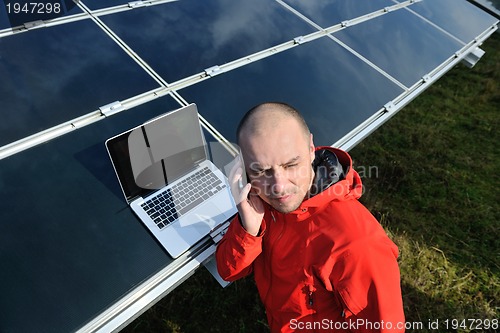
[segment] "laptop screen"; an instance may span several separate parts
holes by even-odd
[[[128,202],[139,196],[145,197],[152,192],[161,188],[185,174],[191,171],[201,162],[207,159],[205,143],[198,117],[197,109],[195,103],[158,117],[142,125],[109,139],[106,143],[107,148],[125,196]]]

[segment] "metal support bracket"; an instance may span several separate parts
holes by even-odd
[[[216,244],[222,239],[226,232],[230,224],[231,219],[217,226],[210,234],[211,237],[215,243]]]
[[[209,260],[204,263],[205,268],[208,270],[220,285],[221,287],[225,288],[232,283],[225,281],[224,281],[218,272],[217,267],[216,259],[215,254],[211,256]]]
[[[305,38],[303,36],[299,36],[295,38],[294,39],[294,43],[297,44],[302,44],[306,42]]]
[[[128,6],[131,8],[137,8],[146,6],[147,5],[143,2],[145,1],[140,0],[138,1],[134,1],[128,2]]]
[[[476,63],[480,60],[485,53],[485,51],[478,47],[477,46],[474,50],[469,53],[462,59],[462,63],[463,63],[469,68],[470,68],[474,67]]]
[[[223,288],[227,287],[230,283],[222,279],[218,272],[216,262],[215,253],[211,258],[211,259],[204,263],[204,264],[207,269],[213,276]],[[218,244],[225,234],[229,226],[232,219],[230,219],[217,226],[210,234],[211,238],[212,238],[216,245]]]
[[[45,22],[42,20],[35,20],[37,21],[28,22],[23,24],[24,28],[28,30],[36,29],[37,28],[41,28],[46,26]]]
[[[124,110],[125,109],[123,105],[119,101],[115,101],[115,102],[99,107],[100,110],[102,114],[106,117],[108,117],[117,113]]]
[[[384,110],[385,108],[386,112],[392,112],[394,110],[395,106],[396,105],[392,102],[394,101],[390,101],[384,105]]]
[[[204,71],[207,76],[213,77],[222,73],[222,72],[221,68],[217,65],[206,69]]]

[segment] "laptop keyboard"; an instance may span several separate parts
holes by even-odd
[[[161,229],[162,229],[193,208],[225,188],[226,186],[207,166],[173,186],[169,189],[146,201],[141,206],[156,224]]]

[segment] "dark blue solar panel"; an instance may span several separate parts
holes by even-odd
[[[464,46],[427,22],[406,10],[398,10],[337,32],[333,35],[342,41],[405,85],[410,87],[424,76],[429,73]]]
[[[6,11],[4,6],[0,1],[0,9],[1,7],[0,14],[0,29],[12,28]]]
[[[472,4],[466,1],[446,0],[427,0],[418,3],[411,7],[412,10],[426,18],[460,39],[464,42],[467,43],[475,38],[498,20]]]
[[[363,1],[341,0],[324,0],[314,1],[292,0],[285,0],[285,2],[293,7],[317,24],[324,28],[337,24],[343,21],[364,15],[384,8],[396,4],[391,0],[377,0]]]
[[[102,17],[103,21],[168,82],[176,81],[184,77],[198,73],[209,67],[222,64],[290,40],[298,36],[307,34],[315,30],[312,27],[274,1],[265,0],[245,1],[223,0],[209,0],[203,1],[185,0],[152,7],[142,8],[114,15]]]
[[[291,104],[303,112],[314,136],[316,144],[330,145],[340,138],[378,110],[387,102],[404,91],[327,37],[324,37],[232,71],[179,91],[181,95],[189,101],[198,104],[199,112],[229,140],[235,140],[235,128],[243,114],[254,105],[267,101],[283,101]]]
[[[147,278],[172,260],[154,240],[128,207],[122,194],[104,145],[106,139],[179,106],[171,97],[167,96],[99,122],[47,143],[0,161],[0,217],[0,261],[3,267],[0,271],[0,285],[4,286],[0,300],[0,332],[71,332],[117,300],[137,283]]]
[[[32,31],[0,39],[0,75],[2,79],[0,90],[0,146],[95,110],[99,107],[117,100],[122,100],[159,86],[151,77],[90,20],[87,20],[64,25]]]

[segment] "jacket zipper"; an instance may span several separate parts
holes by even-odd
[[[309,284],[308,289],[309,289],[308,292],[308,300],[309,306],[311,306],[312,307],[314,303],[312,287]]]
[[[314,304],[314,295],[315,289],[313,285],[309,284],[307,285],[308,295],[308,303],[311,308]]]

